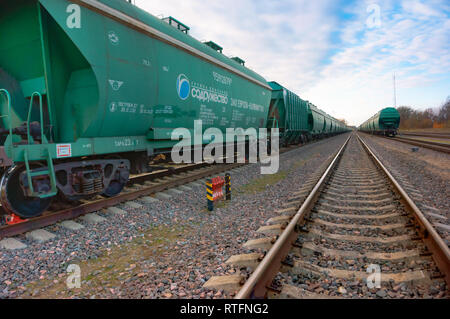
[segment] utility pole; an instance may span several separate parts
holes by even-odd
[[[396,79],[395,72],[393,76],[393,80],[394,96],[394,107],[397,108],[396,93]]]

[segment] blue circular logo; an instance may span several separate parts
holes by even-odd
[[[180,74],[177,79],[177,91],[180,98],[180,99],[185,100],[189,97],[190,91],[190,84],[189,80],[184,74]]]

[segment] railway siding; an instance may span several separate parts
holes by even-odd
[[[438,232],[450,247],[450,232],[448,228],[450,224],[450,203],[448,199],[450,198],[450,155],[427,149],[420,149],[420,151],[415,153],[411,153],[411,147],[405,144],[397,142],[394,140],[382,139],[365,135],[365,139],[374,152],[385,164],[392,174],[416,203],[427,218],[429,222],[433,224]]]
[[[248,229],[256,229],[267,219],[272,217],[276,206],[287,200],[290,185],[302,181],[315,172],[320,165],[344,140],[345,136],[338,136],[326,140],[304,146],[281,155],[281,170],[289,171],[294,165],[297,170],[287,175],[286,179],[266,188],[262,191],[250,194],[233,194],[232,202],[215,210],[212,214],[206,213],[205,204],[204,183],[187,184],[193,191],[177,195],[167,200],[149,201],[147,197],[140,197],[134,201],[142,205],[138,210],[123,204],[114,205],[128,214],[114,214],[104,211],[96,212],[107,221],[94,225],[75,219],[85,228],[77,231],[70,231],[57,224],[44,228],[57,235],[57,239],[41,244],[30,242],[20,235],[16,237],[28,245],[27,249],[16,251],[0,250],[2,272],[0,274],[0,297],[45,297],[118,298],[219,298],[225,293],[202,288],[203,284],[212,276],[223,271],[227,272],[233,270],[224,262],[238,250],[245,241]],[[260,177],[260,165],[250,165],[232,171],[233,189],[250,183]],[[72,263],[79,264],[82,269],[82,290],[68,290],[65,285],[67,266]],[[117,267],[108,268],[117,261]],[[129,260],[126,264],[118,260]]]
[[[261,229],[277,236],[250,240],[243,250],[246,254],[232,256],[228,261],[236,266],[236,271],[241,270],[241,282],[234,280],[235,286],[224,286],[227,276],[213,277],[205,285],[221,289],[236,289],[238,298],[263,297],[315,298],[320,297],[373,298],[441,298],[446,296],[450,256],[448,248],[411,201],[399,189],[393,190],[397,182],[388,183],[384,173],[372,161],[354,136],[341,156],[332,163],[337,163],[327,179],[321,178],[321,186],[317,185],[303,204],[299,201],[300,210],[294,207],[285,211],[292,220],[288,223],[272,225],[273,220],[286,220],[284,214],[270,220]],[[370,201],[373,196],[390,198],[390,205],[373,205]],[[372,267],[379,270],[380,282],[375,287],[370,285]],[[264,258],[247,252],[249,246],[263,253]],[[255,269],[253,273],[242,273],[242,265]],[[365,184],[360,181],[365,178],[370,178]],[[348,193],[352,197],[350,201],[345,198]],[[339,194],[336,199],[330,193],[335,194]]]

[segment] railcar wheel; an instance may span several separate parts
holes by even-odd
[[[19,179],[21,173],[25,170],[25,166],[17,165],[9,168],[2,177],[0,184],[1,193],[0,200],[2,205],[6,212],[14,214],[25,219],[37,217],[47,210],[53,199],[53,197],[49,198],[43,198],[28,197],[23,191]]]
[[[106,189],[102,195],[106,196],[107,197],[112,197],[116,196],[121,193],[124,188],[127,185],[124,183],[120,183],[119,181],[113,180]]]
[[[118,180],[112,180],[109,185],[102,194],[102,196],[107,197],[114,197],[121,193],[125,187],[127,183],[122,183]],[[122,159],[122,157],[118,155],[110,155],[105,158],[107,159]]]

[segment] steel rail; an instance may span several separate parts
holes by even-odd
[[[379,137],[407,144],[421,147],[441,152],[450,154],[450,146],[445,146],[445,144],[433,143],[435,144],[428,144],[434,142],[430,142],[426,143],[426,142],[407,138],[397,137],[394,138],[390,137],[381,136]],[[371,135],[371,134],[363,132],[362,133]]]
[[[210,169],[201,171],[195,174],[184,176],[172,181],[168,181],[157,185],[153,185],[140,189],[122,193],[114,197],[96,200],[74,207],[63,209],[59,211],[47,213],[45,215],[28,220],[21,223],[10,225],[0,227],[0,239],[17,235],[30,231],[55,224],[62,221],[76,218],[80,216],[116,205],[126,201],[134,200],[142,196],[146,196],[188,183],[214,174],[223,172],[246,164],[236,163],[238,164],[225,164],[214,166]],[[182,169],[186,169],[189,167],[183,167]],[[172,175],[168,170],[168,175]]]
[[[394,137],[395,140],[402,140],[406,141],[417,142],[425,144],[440,146],[444,148],[450,149],[450,144],[442,143],[434,141],[419,140],[415,138],[405,137],[399,136]]]
[[[246,165],[246,163],[222,164],[215,165],[203,162],[170,169],[163,170],[159,172],[142,174],[131,177],[126,186],[130,186],[140,184],[160,178],[171,176],[184,173],[211,166],[211,169],[204,170],[195,174],[188,175],[171,181],[129,192],[125,192],[111,198],[106,198],[93,201],[73,207],[63,209],[56,211],[44,213],[42,216],[30,219],[18,224],[0,226],[0,239],[17,235],[30,231],[55,224],[55,223],[76,218],[80,216],[119,204],[125,201],[129,201],[143,196],[147,196],[164,190],[182,185],[214,174],[223,172],[241,166]],[[285,153],[297,148],[297,146],[289,146],[279,150],[279,154]],[[2,209],[0,206],[0,217]]]
[[[395,138],[394,140],[404,143],[429,149],[445,153],[450,154],[450,147],[445,146],[442,144],[438,145],[425,142],[408,139],[400,138]]]
[[[421,137],[430,137],[435,138],[450,139],[450,133],[447,134],[443,132],[441,133],[435,132],[437,133],[427,132],[422,133],[416,132],[404,132],[400,131],[399,134],[400,135],[412,136]]]
[[[205,162],[201,163],[197,163],[195,164],[172,168],[163,168],[159,171],[147,173],[131,176],[128,182],[127,181],[127,186],[131,186],[137,184],[141,184],[151,180],[167,177],[173,175],[179,174],[209,166],[211,165]],[[0,217],[7,214],[0,203]]]
[[[273,279],[278,272],[282,262],[289,252],[297,237],[296,230],[297,226],[301,223],[316,202],[325,183],[328,179],[330,173],[336,165],[351,137],[351,135],[346,141],[339,151],[296,214],[249,278],[242,287],[234,299],[262,298],[266,298],[266,293]],[[433,258],[441,272],[444,274],[447,284],[450,284],[450,251],[448,247],[412,200],[358,134],[355,134],[371,158],[373,158],[375,163],[385,174],[390,182],[401,197],[401,201],[412,214],[418,223],[418,229],[423,241],[432,254]]]
[[[448,285],[450,285],[450,249],[431,224],[409,196],[376,156],[370,148],[359,135],[356,135],[368,153],[373,159],[377,165],[385,174],[390,182],[401,196],[403,204],[412,212],[414,217],[418,224],[418,230],[422,236],[422,239],[427,247],[432,253],[433,258],[441,272],[445,275],[445,279]]]
[[[421,141],[414,139],[398,137],[398,136],[394,138],[390,137],[375,135],[376,136],[387,139],[407,144],[421,147],[445,153],[450,154],[450,145],[446,146],[446,144],[430,142],[425,141]],[[374,136],[372,134],[364,132],[359,132],[361,133],[370,135]]]
[[[296,240],[296,231],[297,226],[304,218],[306,214],[315,203],[320,193],[320,191],[332,170],[341,156],[352,135],[347,138],[344,144],[339,150],[330,164],[301,207],[288,225],[258,266],[235,297],[235,299],[264,298],[266,294],[267,288],[278,271],[281,263],[287,255],[292,245]]]
[[[203,168],[211,165],[205,162],[196,164],[183,166],[184,167],[163,168],[159,171],[147,173],[131,176],[127,184],[129,186],[136,184],[143,183],[152,179],[156,179],[178,174],[183,173],[197,169]]]

